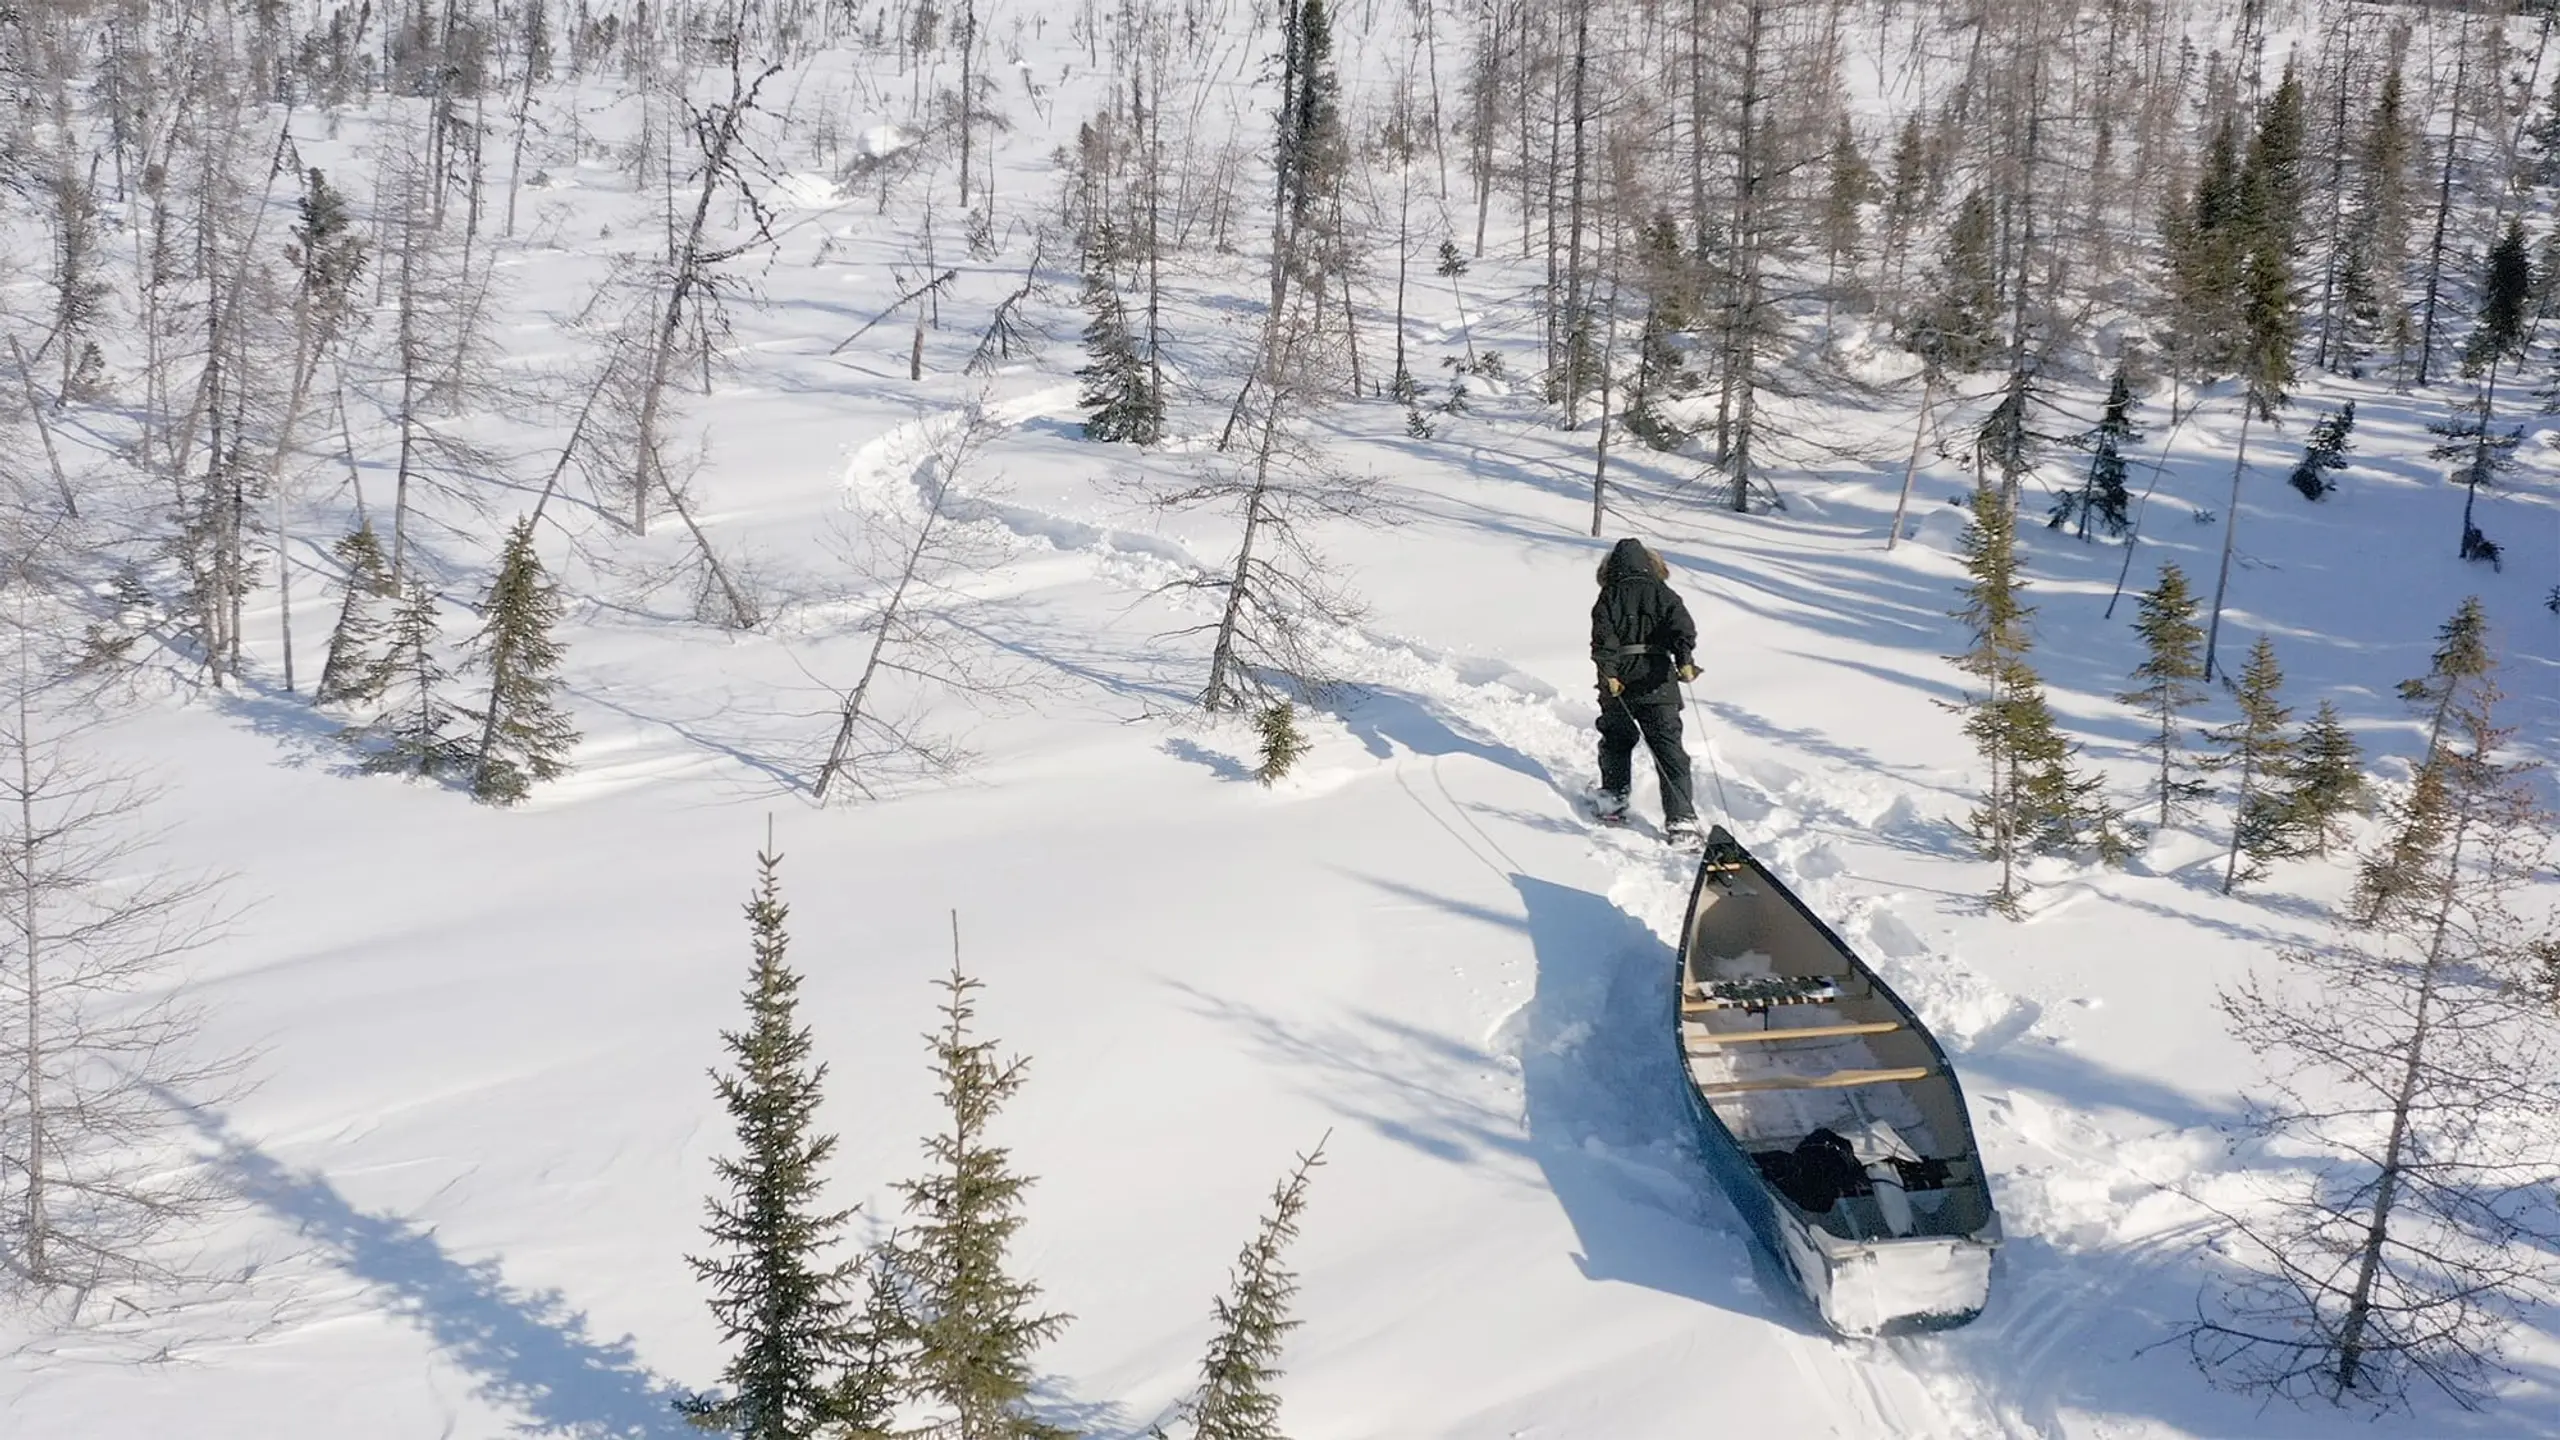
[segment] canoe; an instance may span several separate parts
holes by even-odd
[[[2002,1236],[1957,1077],[1939,1045],[1909,1007],[1770,871],[1719,825],[1706,841],[1681,942],[1674,1012],[1691,1110],[1705,1158],[1757,1237],[1833,1330],[1845,1335],[1891,1334],[1961,1325],[1978,1315],[1988,1300],[1993,1258]]]

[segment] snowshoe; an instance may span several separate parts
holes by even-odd
[[[1667,841],[1672,844],[1687,847],[1697,847],[1703,844],[1706,832],[1700,821],[1694,817],[1669,821],[1665,828]]]
[[[1627,823],[1629,802],[1627,795],[1606,791],[1592,791],[1587,802],[1592,820],[1605,825],[1622,826]]]

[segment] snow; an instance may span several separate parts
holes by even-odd
[[[116,750],[164,772],[168,862],[225,869],[249,912],[193,978],[214,1016],[208,1048],[255,1050],[256,1088],[196,1120],[240,1202],[205,1242],[256,1274],[193,1311],[74,1333],[0,1333],[0,1413],[24,1436],[684,1436],[666,1397],[716,1376],[716,1334],[685,1260],[726,1134],[706,1077],[743,976],[750,860],[771,826],[838,1133],[832,1194],[884,1227],[934,1112],[921,1035],[957,923],[988,1031],[1033,1061],[1000,1137],[1039,1181],[1018,1258],[1075,1322],[1041,1358],[1056,1409],[1105,1436],[1137,1436],[1187,1389],[1225,1266],[1293,1153],[1327,1143],[1295,1264],[1304,1278],[1284,1388],[1292,1434],[1664,1438],[1715,1427],[1765,1436],[2309,1437],[2343,1422],[2209,1390],[2166,1336],[2215,1267],[2204,1208],[2260,1163],[2227,1142],[2256,1072],[2220,1029],[2214,988],[2319,926],[2338,866],[2286,865],[2255,895],[2219,896],[2215,833],[2173,833],[2124,873],[2039,869],[2023,925],[1984,914],[1986,875],[1957,835],[1974,766],[1950,716],[1960,466],[1924,464],[1906,544],[1884,551],[1910,416],[1842,407],[1835,426],[1879,458],[1779,477],[1790,512],[1738,518],[1703,503],[1693,463],[1619,451],[1611,536],[1589,537],[1589,443],[1485,380],[1433,442],[1410,441],[1394,404],[1347,405],[1327,419],[1337,460],[1385,477],[1390,523],[1320,532],[1369,609],[1320,648],[1355,686],[1313,713],[1304,769],[1269,791],[1247,782],[1251,736],[1185,714],[1206,675],[1196,605],[1163,585],[1230,553],[1221,521],[1150,513],[1117,482],[1206,448],[1214,402],[1157,458],[1077,439],[1071,311],[1038,362],[962,377],[985,312],[1016,283],[1028,242],[963,267],[913,385],[903,319],[829,356],[914,263],[920,191],[783,234],[715,399],[688,402],[708,438],[698,517],[787,603],[767,632],[711,632],[586,555],[681,556],[672,533],[636,545],[578,506],[549,550],[581,600],[565,639],[582,744],[576,775],[499,814],[440,789],[350,774],[319,718],[270,687],[211,694],[171,680],[111,732]],[[1619,532],[1659,544],[1705,633],[1690,732],[1705,808],[1723,817],[1928,1021],[1962,1076],[2006,1233],[1984,1315],[1964,1330],[1892,1340],[1833,1340],[1760,1251],[1699,1157],[1656,995],[1691,877],[1648,830],[1591,831],[1573,808],[1594,777],[1583,623],[1595,559]],[[2276,636],[2301,705],[2325,694],[2395,764],[2414,748],[2391,685],[2424,669],[2434,627],[2469,592],[2486,597],[2531,744],[2560,724],[2560,649],[2540,594],[2560,568],[2550,445],[2527,446],[2525,482],[2482,501],[2508,558],[2497,576],[2452,558],[2458,501],[2424,458],[2430,410],[2382,387],[2320,381],[2293,414],[2355,397],[2359,447],[2338,496],[2312,508],[2281,484],[2295,434],[2255,452],[2225,653]],[[975,405],[999,426],[959,511],[1012,537],[1012,558],[962,588],[1027,687],[1007,706],[914,699],[981,758],[948,781],[901,780],[880,801],[813,809],[804,790],[867,642],[838,541],[869,505],[911,506],[917,461]],[[2037,529],[2025,536],[2056,707],[2123,795],[2139,784],[2138,719],[2109,699],[2135,658],[2125,619],[2100,620],[2122,551]],[[2164,557],[2209,574],[2227,477],[2227,395],[2178,431],[2132,571],[2138,587]],[[2519,1376],[2489,1414],[2428,1403],[2361,1427],[2377,1437],[2560,1435],[2560,1317],[2533,1311],[2512,1349]],[[1059,28],[1036,53],[1061,94],[1005,137],[1003,190],[1047,199],[1052,151],[1100,84]],[[654,205],[601,168],[553,162],[535,233],[647,235]],[[606,258],[530,245],[510,263],[526,355],[546,355]],[[1476,344],[1531,354],[1535,323],[1488,259],[1468,294]],[[1170,328],[1198,362],[1217,354],[1229,276],[1185,275]],[[501,527],[449,505],[425,543],[472,594]],[[359,167],[378,141],[351,115],[333,141],[311,117],[305,162]],[[352,502],[314,487],[298,527],[315,566]],[[280,672],[271,589],[248,616],[262,687]],[[1879,1280],[1878,1307],[1975,1278],[1948,1272]],[[830,177],[796,171],[777,197],[814,209],[843,199]],[[852,142],[875,160],[923,143],[886,120]],[[301,585],[296,634],[324,634],[326,598]],[[1419,289],[1416,337],[1459,333]]]

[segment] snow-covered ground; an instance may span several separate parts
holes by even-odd
[[[2126,871],[2040,870],[2025,924],[1985,915],[1986,874],[1958,833],[1974,767],[1952,717],[1958,467],[1923,469],[1911,544],[1884,551],[1909,411],[1831,415],[1875,459],[1779,474],[1784,514],[1719,512],[1692,463],[1618,452],[1610,534],[1588,536],[1590,439],[1500,394],[1415,441],[1393,403],[1345,404],[1322,420],[1333,457],[1383,480],[1389,514],[1320,535],[1370,608],[1323,645],[1351,686],[1318,713],[1301,773],[1267,792],[1244,779],[1250,736],[1185,716],[1207,659],[1167,581],[1233,544],[1213,517],[1166,521],[1127,498],[1133,473],[1177,474],[1223,413],[1209,360],[1245,344],[1250,277],[1185,273],[1170,329],[1201,370],[1166,456],[1078,438],[1072,284],[1060,279],[1038,361],[958,373],[1029,245],[963,269],[911,384],[904,319],[827,353],[917,274],[916,214],[810,178],[771,190],[782,235],[717,396],[688,402],[710,443],[694,492],[704,528],[788,603],[762,633],[728,635],[683,620],[681,595],[638,596],[597,557],[680,554],[671,533],[636,547],[576,503],[543,540],[575,594],[567,673],[584,737],[575,775],[502,814],[437,788],[352,775],[325,722],[277,689],[169,696],[119,723],[115,743],[165,771],[168,860],[225,869],[248,913],[198,968],[215,1048],[254,1048],[256,1087],[198,1121],[241,1203],[211,1241],[260,1262],[251,1284],[173,1322],[21,1341],[0,1363],[0,1431],[32,1437],[685,1436],[666,1397],[717,1375],[716,1333],[688,1267],[713,1156],[732,1143],[706,1078],[743,975],[751,857],[771,832],[828,1083],[836,1194],[886,1224],[933,1111],[922,1036],[957,927],[988,1030],[1033,1059],[1000,1137],[1039,1181],[1019,1257],[1075,1324],[1042,1357],[1058,1412],[1102,1435],[1138,1435],[1187,1389],[1225,1267],[1291,1155],[1330,1136],[1296,1262],[1304,1280],[1285,1388],[1291,1434],[1338,1437],[2085,1436],[2560,1435],[2560,1316],[2530,1316],[2501,1405],[2477,1416],[2431,1401],[2371,1424],[2216,1393],[2166,1338],[2214,1267],[2197,1205],[2253,1162],[2227,1135],[2255,1071],[2221,1030],[2215,989],[2322,924],[2342,868],[2292,864],[2238,899],[2218,895],[2219,820],[2164,836]],[[1988,1313],[1957,1333],[1870,1343],[1828,1339],[1752,1246],[1693,1151],[1655,1001],[1690,876],[1648,832],[1592,832],[1572,803],[1594,778],[1585,619],[1598,554],[1629,532],[1663,549],[1704,633],[1690,734],[1702,798],[1873,962],[1937,1030],[1965,1084],[2008,1236]],[[2466,593],[2485,597],[2530,744],[2560,724],[2560,640],[2540,598],[2560,567],[2553,456],[2537,431],[2518,487],[2485,500],[2504,573],[2454,559],[2459,500],[2425,456],[2424,414],[2385,389],[2306,386],[2295,414],[2354,395],[2360,444],[2340,494],[2314,508],[2283,486],[2300,419],[2249,478],[2224,655],[2273,635],[2301,707],[2333,697],[2392,774],[2415,742],[2392,685],[2425,669],[2434,630]],[[979,757],[955,777],[821,810],[804,793],[866,643],[845,538],[914,500],[917,459],[977,404],[997,433],[957,488],[1011,558],[970,582],[979,653],[1017,667],[1013,704],[938,711]],[[2123,796],[2139,785],[2138,718],[2109,699],[2137,659],[2128,606],[2101,620],[2123,551],[2036,529],[2026,539],[2054,703]],[[524,197],[537,241],[507,257],[511,353],[540,360],[601,269],[588,237],[650,218],[614,164],[590,158]],[[2135,588],[2167,557],[2210,576],[2233,428],[2227,399],[2181,426],[2147,509]],[[1054,98],[1005,142],[1009,194],[1048,195],[1047,158],[1095,80],[1054,34],[1035,69]],[[1487,260],[1469,275],[1475,344],[1534,355],[1528,274]],[[442,501],[428,561],[467,600],[526,490],[481,519]],[[373,131],[312,117],[305,157],[363,165]],[[1423,370],[1458,347],[1457,314],[1438,296],[1412,321]],[[352,503],[313,487],[299,529],[316,567]],[[900,150],[899,115],[848,116],[868,154]],[[276,674],[273,590],[250,613],[260,674]],[[325,634],[330,599],[303,585],[296,633]]]

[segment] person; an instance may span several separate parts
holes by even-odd
[[[1619,821],[1626,813],[1632,778],[1632,755],[1639,738],[1648,746],[1657,772],[1666,829],[1673,836],[1696,836],[1699,826],[1692,797],[1690,764],[1682,740],[1681,697],[1676,685],[1695,678],[1696,627],[1681,597],[1667,584],[1667,562],[1633,537],[1619,540],[1598,568],[1599,593],[1592,610],[1591,655],[1597,672],[1600,789],[1595,808],[1603,820]]]

